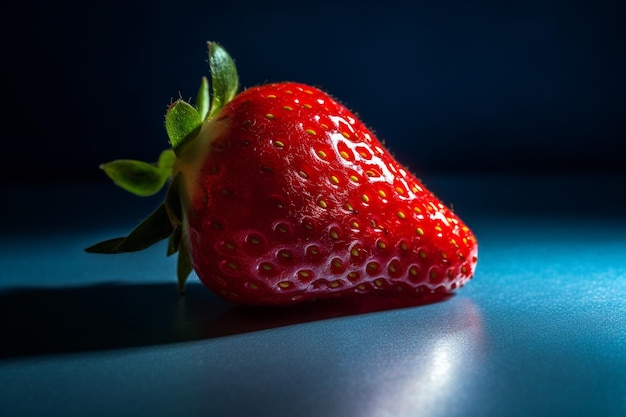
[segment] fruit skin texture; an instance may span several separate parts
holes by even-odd
[[[230,301],[245,304],[290,304],[307,300],[376,293],[389,297],[417,299],[432,293],[447,293],[462,286],[473,276],[477,259],[477,241],[466,225],[389,154],[370,130],[347,109],[322,91],[303,84],[284,82],[253,87],[239,94],[203,125],[194,143],[183,152],[174,169],[183,175],[184,236],[188,241],[193,269],[208,288]]]

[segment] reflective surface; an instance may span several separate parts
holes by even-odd
[[[165,246],[157,246],[143,253],[110,257],[84,254],[81,249],[97,240],[124,233],[153,203],[129,197],[105,187],[68,186],[39,190],[16,186],[3,189],[18,206],[3,207],[2,217],[12,216],[0,240],[0,305],[2,341],[0,348],[0,416],[26,415],[301,416],[483,416],[626,415],[626,217],[619,214],[619,197],[599,193],[620,183],[543,179],[516,180],[433,178],[426,183],[457,209],[479,236],[480,258],[475,279],[447,300],[432,304],[361,314],[359,306],[330,305],[280,310],[240,309],[220,300],[193,281],[185,298],[177,297],[173,259],[164,258]],[[580,201],[575,190],[585,190],[587,198],[598,192],[594,209],[571,208]],[[55,209],[50,217],[35,216],[42,195]],[[65,202],[75,193],[86,197],[73,203],[73,213],[64,212]],[[540,186],[543,199],[528,201],[526,191]],[[103,195],[113,197],[108,205],[96,205]],[[130,202],[137,204],[131,213],[120,209]],[[87,223],[88,214],[95,214],[98,224]],[[120,221],[108,220],[112,214],[123,215]],[[486,199],[497,193],[498,203]],[[90,203],[89,194],[100,196]]]

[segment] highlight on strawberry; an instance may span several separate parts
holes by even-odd
[[[178,254],[177,272],[180,292],[193,269],[203,284],[221,297],[235,303],[253,305],[280,305],[363,294],[416,301],[434,294],[446,294],[466,284],[473,276],[477,262],[477,241],[468,227],[387,151],[373,133],[354,114],[328,94],[311,86],[294,82],[279,82],[252,87],[239,92],[238,75],[232,58],[218,43],[207,43],[211,82],[203,76],[195,104],[179,99],[168,107],[164,123],[171,146],[154,164],[132,160],[117,160],[101,165],[105,173],[119,186],[139,196],[153,195],[167,185],[165,200],[127,236],[111,239],[87,248],[86,252],[114,254],[141,250],[168,238],[167,255]]]

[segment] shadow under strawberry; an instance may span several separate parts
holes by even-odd
[[[218,297],[199,284],[188,284],[185,297],[178,296],[176,286],[168,284],[136,285],[105,284],[91,286],[67,288],[25,288],[0,292],[0,314],[4,318],[0,328],[4,340],[0,345],[0,358],[19,357],[141,347],[208,339],[339,317],[428,304],[448,299],[451,295],[439,295],[410,302],[378,297],[360,297],[279,307],[248,307],[231,304]]]

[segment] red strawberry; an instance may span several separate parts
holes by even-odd
[[[171,105],[166,116],[166,126],[174,151],[164,151],[157,166],[134,161],[116,161],[103,165],[106,172],[121,186],[143,196],[157,191],[169,177],[173,177],[165,202],[127,237],[110,240],[86,249],[91,252],[114,253],[138,250],[169,236],[170,254],[179,251],[179,281],[181,290],[192,267],[206,286],[229,301],[246,304],[289,304],[307,300],[372,293],[400,299],[419,299],[431,293],[447,293],[465,284],[474,274],[478,246],[472,233],[462,221],[392,157],[373,134],[355,115],[322,91],[303,84],[284,82],[250,88],[237,95],[237,76],[231,58],[218,44],[208,43],[213,87],[212,108],[208,109],[208,83],[204,78],[196,108],[181,100]]]

